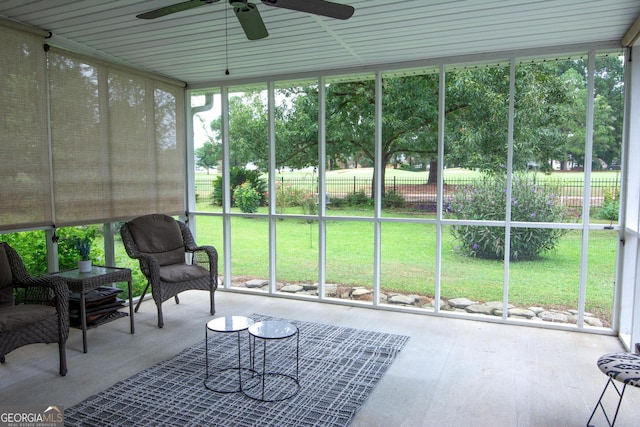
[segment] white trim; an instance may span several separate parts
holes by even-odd
[[[222,143],[222,151],[223,155],[222,162],[223,167],[222,180],[222,198],[223,212],[229,212],[231,206],[229,185],[230,179],[229,170],[230,166],[229,131],[229,102],[228,97],[229,95],[227,87],[223,87],[221,91],[221,121]],[[231,285],[231,217],[227,215],[223,215],[223,252],[224,274],[224,288],[230,289]]]
[[[320,300],[324,300],[326,296],[326,222],[325,218],[326,214],[326,199],[324,196],[326,193],[326,89],[324,77],[319,77],[318,82],[318,165],[319,186],[318,203],[319,208],[318,213],[319,217],[318,226],[318,293]]]
[[[277,240],[276,219],[273,217],[276,212],[276,182],[275,178],[276,152],[275,121],[275,88],[273,82],[269,82],[267,86],[268,102],[268,163],[269,181],[268,185],[269,191],[269,213],[268,230],[269,240],[268,245],[269,273],[269,293],[276,293],[277,271],[276,256]]]

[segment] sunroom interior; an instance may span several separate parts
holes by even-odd
[[[348,318],[350,314],[383,324],[390,315],[388,328],[410,327],[413,318],[428,319],[447,330],[446,321],[479,321],[481,326],[451,327],[475,345],[492,336],[474,337],[474,330],[498,334],[494,342],[506,343],[510,334],[548,344],[558,338],[539,333],[578,335],[561,352],[566,365],[587,363],[577,376],[594,369],[593,353],[633,350],[640,337],[640,171],[633,165],[640,156],[638,114],[640,64],[632,60],[640,29],[640,5],[632,0],[523,2],[517,0],[477,2],[463,0],[444,2],[361,0],[340,1],[356,8],[353,17],[342,21],[257,4],[270,36],[261,40],[247,40],[226,1],[143,22],[135,15],[175,3],[171,0],[129,1],[9,1],[0,3],[3,94],[3,130],[0,136],[0,234],[42,233],[49,271],[59,270],[56,234],[58,229],[97,223],[104,234],[103,263],[118,265],[118,223],[146,213],[166,213],[187,221],[197,241],[215,246],[220,253],[220,312],[248,311],[243,303],[269,310],[265,297],[274,297],[272,308],[317,320],[334,316],[341,321],[371,327]],[[448,211],[452,146],[448,137],[451,109],[457,94],[453,85],[488,72],[502,116],[492,117],[489,96],[475,98],[475,119],[466,122],[469,129],[491,116],[503,139],[495,144],[505,148],[490,159],[491,149],[476,156],[505,168],[505,200],[514,199],[518,170],[531,159],[519,143],[525,126],[544,126],[524,119],[517,111],[553,100],[542,88],[528,98],[520,92],[522,80],[548,65],[566,69],[578,64],[583,71],[582,104],[578,138],[583,158],[573,168],[583,176],[570,219],[517,218],[514,204],[507,204],[503,218],[459,218]],[[408,216],[383,204],[390,164],[386,156],[385,114],[394,85],[430,80],[435,98],[421,113],[429,122],[434,198],[430,208]],[[550,257],[561,271],[534,304],[520,293],[537,285],[536,265],[507,257],[480,270],[466,269],[447,240],[457,227],[477,225],[499,230],[508,255],[522,230],[546,230],[573,237],[567,245],[574,258]],[[346,213],[333,205],[352,190],[338,190],[332,182],[336,146],[332,130],[336,88],[349,89],[357,84],[372,90],[370,108],[359,112],[358,131],[370,137],[370,209]],[[312,179],[313,211],[290,209],[278,198],[290,166],[281,160],[287,153],[277,140],[295,129],[279,113],[299,94],[312,94],[312,161],[305,164],[304,179]],[[235,155],[243,149],[236,132],[256,120],[255,162],[266,177],[264,207],[249,214],[232,205],[231,170],[238,165]],[[612,59],[624,71],[613,91],[620,115],[607,125],[620,131],[613,145],[619,154],[602,162],[594,146],[599,137],[599,99],[608,97],[599,83]],[[216,140],[222,149],[217,167],[221,185],[220,204],[210,203],[213,182],[197,169],[197,150],[204,140]],[[449,299],[479,300],[473,289],[460,293],[454,279],[463,277],[481,287],[488,280],[499,284],[491,298],[492,314],[457,308]],[[566,421],[562,408],[518,406],[507,418],[481,417],[494,425],[512,425],[520,410],[536,412],[520,421],[526,425]],[[597,185],[600,169],[614,171],[619,207],[615,220],[595,220],[603,195]],[[355,422],[364,425],[382,425],[401,410],[384,412],[383,400],[403,401],[405,391],[391,398],[396,383],[389,383]],[[443,400],[456,394],[450,389],[434,399],[439,403],[407,418],[407,425],[430,425],[427,420],[440,420],[439,425],[463,425],[474,417],[451,420],[439,412],[456,408]],[[23,369],[13,368],[7,391],[26,397],[37,378]],[[115,322],[91,333],[98,349],[114,357],[110,344],[98,342],[101,334],[112,335],[123,345],[132,345]],[[234,120],[234,104],[240,100],[258,102],[265,115]],[[199,337],[208,311],[193,295],[167,316],[176,322],[183,305],[192,301],[201,313],[191,319]],[[558,289],[566,287],[571,303],[564,321],[554,316]],[[570,416],[597,397],[589,387],[601,380],[596,370]],[[528,309],[537,304],[548,317],[513,316],[513,301]],[[412,331],[419,348],[413,350],[416,362],[430,339]],[[40,354],[23,349],[27,367],[44,363]],[[343,235],[348,233],[350,265],[341,264]],[[386,258],[395,248],[411,261],[398,264]],[[71,393],[65,402],[76,403],[96,390]],[[315,284],[315,292],[291,291],[291,284]],[[151,302],[139,321],[153,325]],[[69,378],[55,379],[43,389],[50,391]],[[403,293],[403,280],[421,284]],[[621,424],[633,425],[633,414],[622,415]],[[79,356],[73,360],[84,369],[94,369]],[[480,403],[467,401],[472,411],[482,412]],[[252,223],[252,236],[240,232]],[[320,308],[305,309],[310,303],[323,303]],[[501,358],[518,359],[518,353],[509,353]],[[110,365],[102,356],[85,355]],[[184,333],[192,323],[176,326]],[[144,345],[158,345],[148,336]],[[399,264],[408,272],[398,275]]]

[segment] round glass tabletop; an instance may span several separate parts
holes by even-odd
[[[298,329],[295,325],[285,321],[263,321],[255,323],[249,327],[249,333],[253,336],[264,339],[280,339],[289,337],[297,333]]]
[[[207,323],[207,328],[212,331],[217,332],[236,332],[240,331],[245,330],[255,323],[252,319],[242,316],[226,316],[213,319]]]

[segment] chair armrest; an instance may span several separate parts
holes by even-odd
[[[157,258],[152,255],[142,253],[138,252],[135,257],[130,255],[130,257],[139,261],[141,271],[147,278],[151,283],[158,283],[160,280],[160,266]]]
[[[217,250],[212,246],[197,246],[193,248],[188,249],[194,253],[195,261],[197,264],[201,264],[208,263],[208,270],[213,273],[217,278],[218,266],[218,255]],[[203,253],[207,258],[205,261],[204,257],[199,257],[197,253]]]
[[[215,247],[207,245],[199,246],[196,244],[189,228],[184,222],[177,221],[181,231],[186,252],[190,252],[194,254],[194,263],[201,265],[208,264],[208,269],[215,285],[217,288],[218,272],[218,254]],[[206,261],[203,256],[198,257],[198,253],[202,253],[206,254]]]
[[[69,290],[65,280],[54,274],[47,274],[39,277],[28,277],[21,281],[14,281],[14,287],[25,289],[24,302],[29,304],[58,305],[58,300],[66,300],[68,305]]]
[[[29,277],[21,282],[14,282],[14,287],[23,288],[25,291],[23,303],[28,304],[38,304],[55,306],[58,316],[60,342],[65,342],[68,336],[69,326],[69,289],[65,280],[54,274],[47,274],[37,277]]]

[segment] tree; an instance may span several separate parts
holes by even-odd
[[[588,98],[586,84],[575,69],[569,69],[563,75],[572,100],[565,114],[565,127],[568,135],[566,147],[566,156],[576,163],[581,167],[585,167],[585,149],[587,109],[586,102]],[[608,103],[604,96],[597,94],[594,99],[593,138],[592,156],[594,169],[601,169],[600,159],[609,164],[620,157],[621,140],[617,137],[614,125],[615,119],[613,109]]]
[[[204,142],[202,146],[197,148],[195,151],[196,161],[196,165],[207,169],[207,174],[209,173],[209,169],[215,167],[222,158],[222,145],[219,143],[214,143],[212,140]]]
[[[503,171],[507,160],[510,70],[508,65],[460,69],[446,73],[445,120],[445,156],[447,163],[490,172]],[[515,86],[513,170],[525,170],[530,162],[539,162],[543,170],[551,170],[552,160],[562,159],[566,155],[571,137],[584,123],[570,125],[570,118],[577,114],[575,86],[567,85],[567,78],[576,79],[576,85],[584,80],[574,72],[564,75],[560,63],[538,63],[518,65]],[[382,166],[412,161],[430,164],[429,183],[437,182],[439,76],[433,73],[383,77],[381,148]],[[332,163],[375,163],[375,81],[367,79],[326,85],[326,158]],[[317,165],[318,117],[318,87],[312,85],[278,90],[275,99],[281,99],[274,112],[276,119],[276,166],[304,167]],[[267,110],[265,101],[257,94],[250,93],[243,97],[235,97],[230,100],[230,123],[231,155],[236,165],[251,161],[263,169],[267,164]],[[604,119],[600,128],[605,153],[612,140],[605,136],[607,123]],[[603,112],[609,111],[603,102],[597,109]],[[219,120],[211,124],[216,131],[220,125]],[[385,166],[380,171],[384,183]],[[601,85],[611,91],[617,87]]]
[[[479,69],[469,69],[447,74],[447,104],[452,102],[462,105],[466,99],[467,106],[447,117],[447,143],[449,159],[467,168],[475,168],[490,173],[501,172],[506,164],[507,158],[510,71],[508,67],[492,67]],[[567,107],[572,101],[567,92],[564,79],[558,75],[552,63],[532,63],[518,66],[516,72],[514,101],[513,170],[526,170],[529,162],[537,162],[544,171],[551,170],[553,160],[564,156],[568,135],[565,126]]]
[[[619,162],[621,157],[623,116],[624,112],[624,65],[621,57],[613,55],[596,56],[594,71],[595,96],[594,103],[594,123],[593,156],[594,161],[600,159],[609,164]],[[556,72],[564,77],[569,89],[574,98],[573,109],[567,131],[573,137],[567,148],[567,156],[575,160],[583,167],[585,134],[586,108],[587,92],[586,88],[587,72],[587,61],[583,59],[576,60],[558,63]],[[599,164],[595,162],[594,166],[598,168]]]
[[[268,131],[267,108],[259,93],[250,92],[242,96],[232,96],[229,101],[229,129],[230,151],[230,166],[244,166],[248,163],[252,163],[262,170],[266,170],[268,165]],[[221,116],[211,121],[211,127],[215,140],[221,142],[222,138]]]

